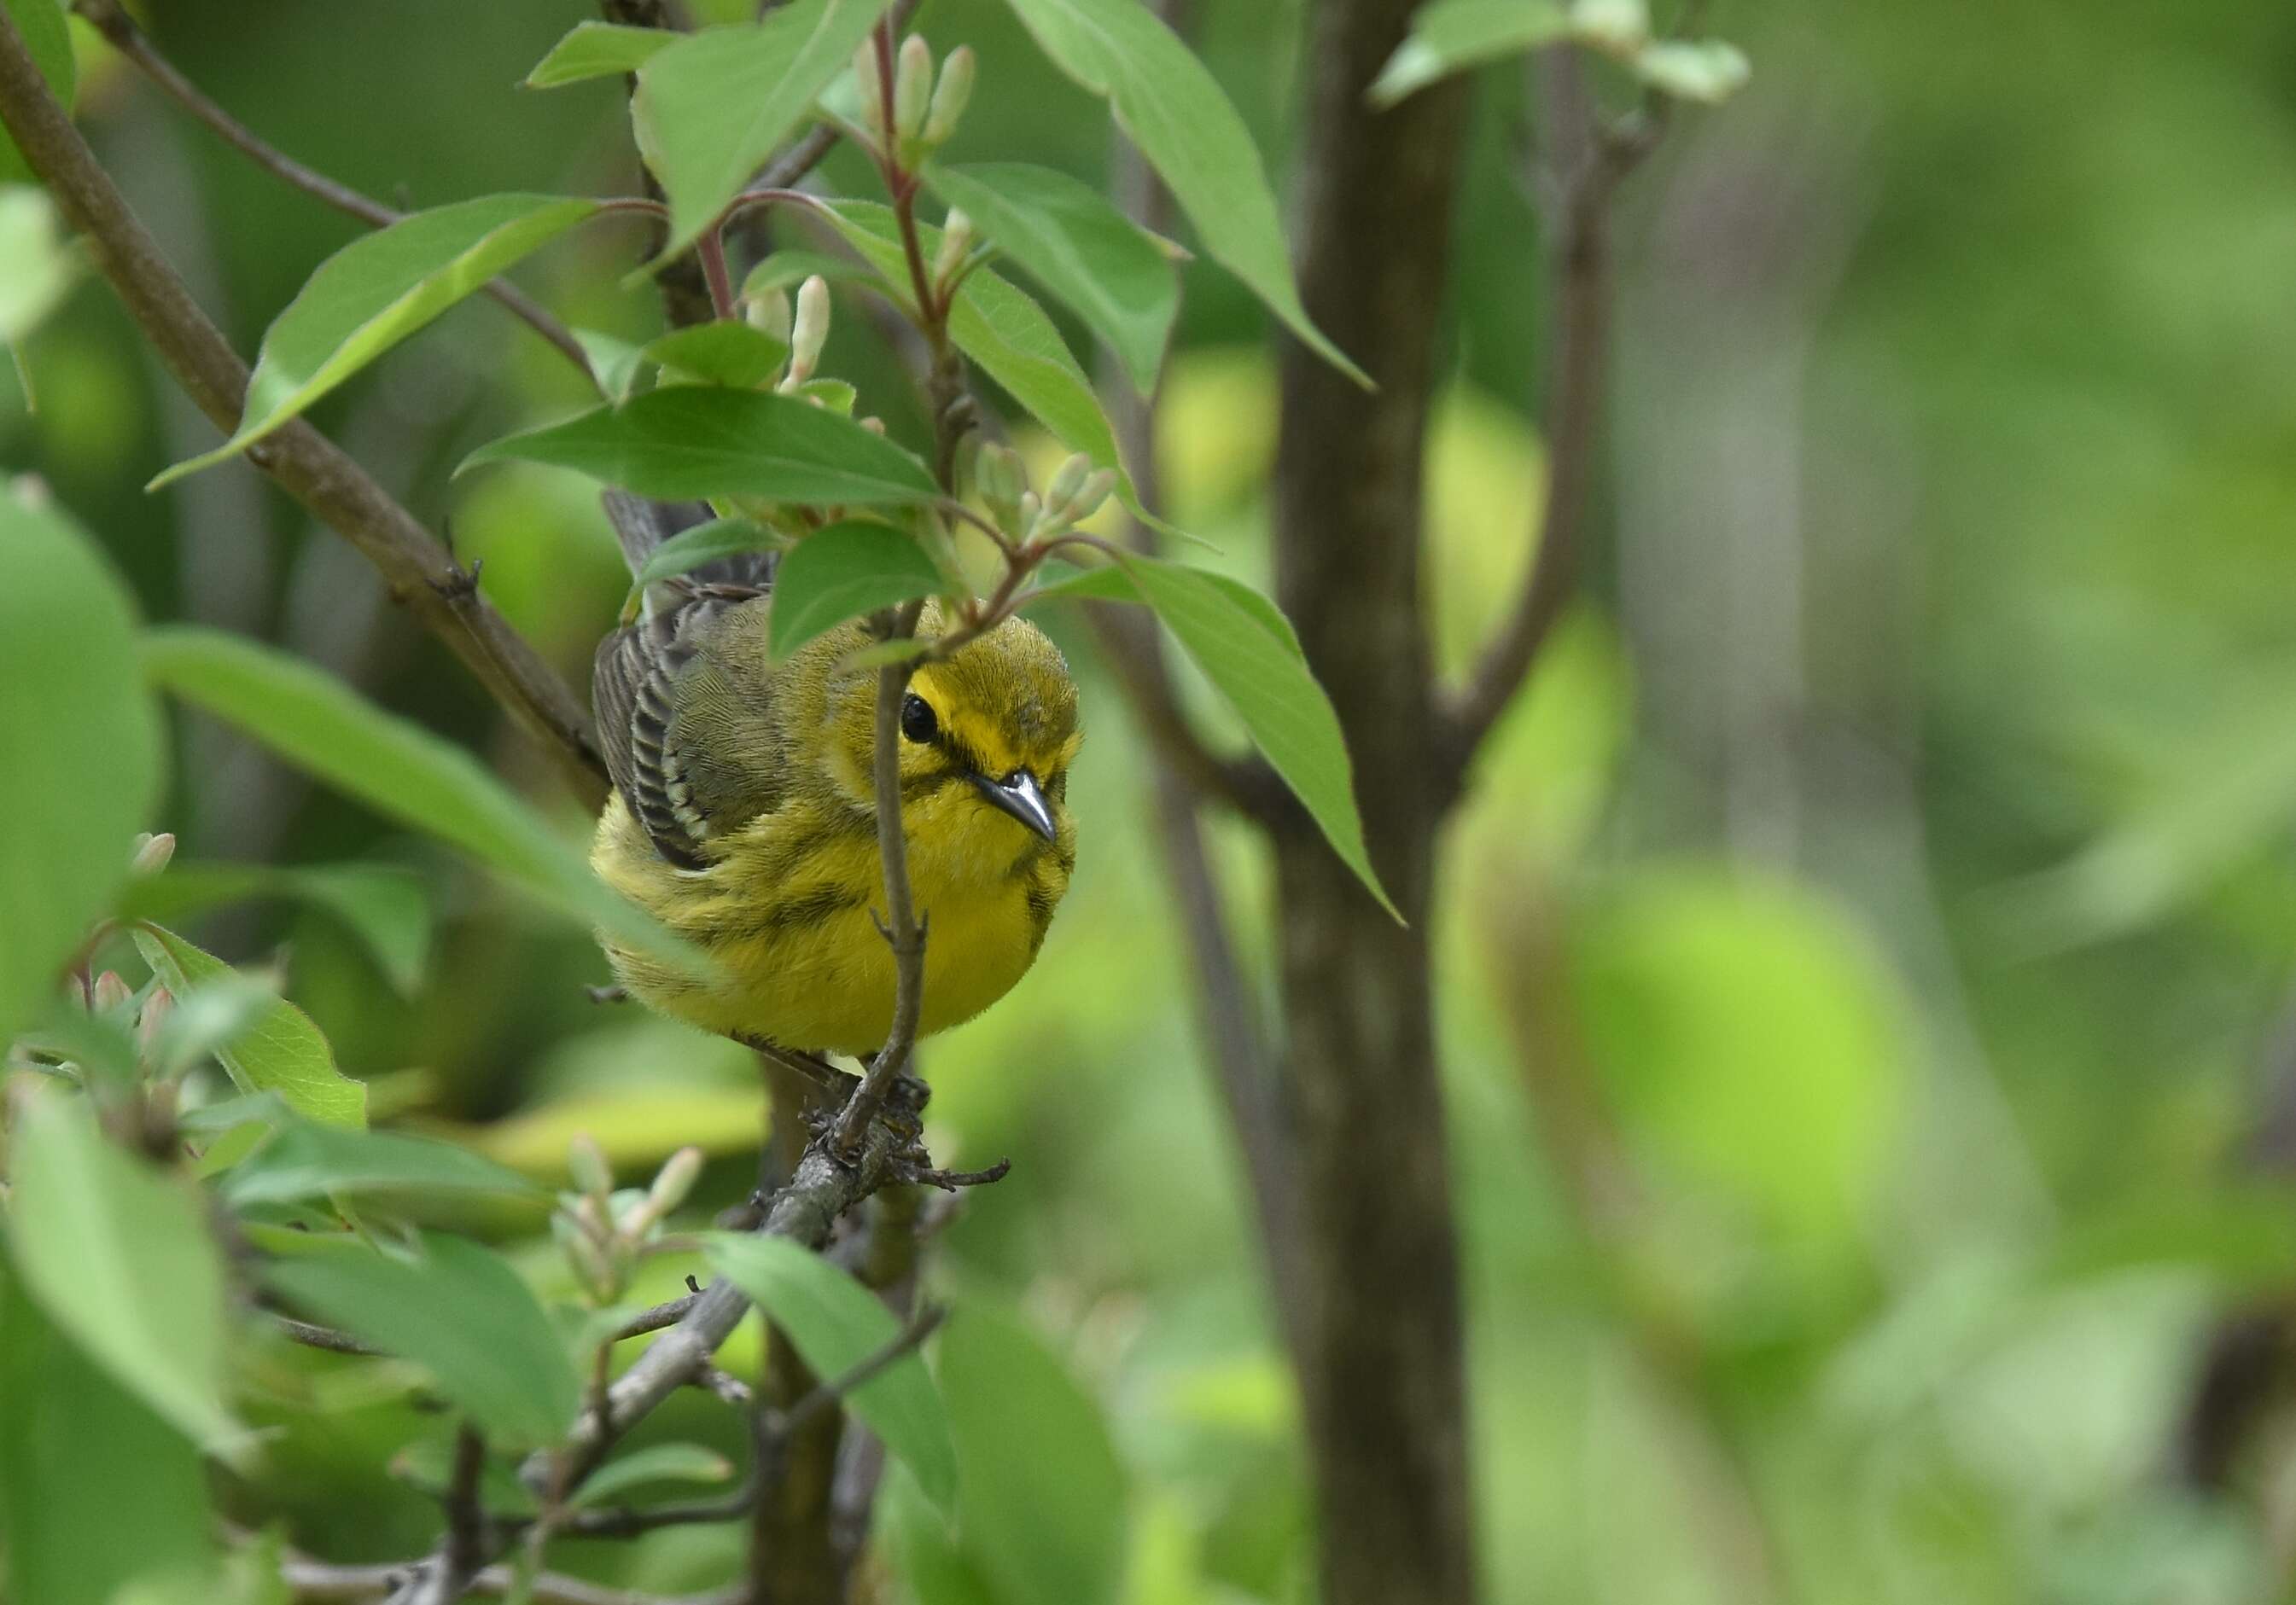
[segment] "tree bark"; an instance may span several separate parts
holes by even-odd
[[[1447,793],[1438,759],[1435,693],[1420,595],[1422,459],[1464,122],[1464,90],[1456,83],[1423,92],[1382,114],[1367,106],[1364,93],[1403,37],[1415,0],[1324,0],[1313,15],[1308,127],[1298,194],[1301,291],[1310,315],[1380,386],[1369,393],[1295,343],[1284,351],[1275,495],[1278,594],[1344,726],[1372,857],[1406,923],[1397,923],[1365,893],[1303,816],[1275,831],[1287,1093],[1299,1141],[1307,1310],[1297,1356],[1319,1498],[1324,1605],[1464,1605],[1474,1593],[1461,1296],[1431,1009],[1428,937],[1433,846]]]

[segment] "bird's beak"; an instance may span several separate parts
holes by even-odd
[[[1056,827],[1049,804],[1034,774],[1026,768],[1015,771],[1000,782],[977,774],[971,777],[989,803],[1019,821],[1049,842],[1056,839]]]

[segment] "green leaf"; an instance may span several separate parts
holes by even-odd
[[[59,103],[69,112],[73,103],[76,86],[76,62],[62,0],[0,0],[0,7],[12,22],[27,51]],[[0,130],[0,184],[36,182],[34,176],[4,128]]]
[[[719,1273],[728,1278],[787,1334],[808,1369],[823,1380],[833,1380],[891,1345],[899,1337],[900,1325],[875,1297],[822,1257],[780,1238],[713,1233],[706,1239],[708,1258]],[[905,1356],[845,1397],[845,1405],[882,1439],[889,1452],[908,1468],[924,1491],[945,1512],[953,1509],[957,1465],[943,1402],[918,1355]]]
[[[1390,58],[1368,92],[1374,105],[1390,106],[1438,79],[1472,66],[1518,53],[1570,36],[1572,20],[1562,6],[1546,0],[1432,0],[1414,13],[1408,36]]]
[[[881,524],[849,521],[808,535],[783,557],[775,577],[769,621],[771,650],[776,659],[785,659],[802,645],[844,621],[883,607],[941,592],[948,584],[928,554],[906,533]]]
[[[940,1372],[959,1463],[965,1546],[996,1587],[996,1597],[1021,1605],[1104,1605],[1114,1597],[1121,1576],[1126,1544],[1126,1485],[1101,1412],[1035,1337],[1011,1318],[970,1304],[954,1315],[940,1342]]]
[[[236,454],[291,420],[361,369],[550,240],[600,209],[594,201],[516,193],[482,197],[414,214],[348,244],[324,261],[266,332],[242,408],[240,427],[222,446],[166,470],[150,483],[153,489]]]
[[[684,250],[808,115],[817,94],[845,68],[890,0],[794,0],[755,24],[704,29],[659,53],[640,69],[631,111],[637,143],[670,205],[671,220],[665,258]]]
[[[1751,66],[1742,52],[1726,42],[1711,40],[1660,40],[1644,45],[1628,62],[1634,73],[1658,89],[1682,99],[1710,104],[1720,102],[1742,88],[1751,76]]]
[[[710,383],[741,389],[753,389],[766,384],[780,374],[790,355],[787,344],[745,323],[720,320],[670,332],[649,344],[643,352],[644,358]]]
[[[225,721],[245,730],[299,766],[392,817],[450,843],[564,913],[613,932],[618,938],[692,964],[698,956],[594,878],[583,858],[537,813],[463,750],[407,720],[371,705],[333,677],[273,649],[215,631],[181,626],[148,633],[142,651],[145,669],[154,681]]]
[[[1008,0],[1038,45],[1064,73],[1111,102],[1115,116],[1172,192],[1210,256],[1234,273],[1312,350],[1367,388],[1369,378],[1314,326],[1299,299],[1274,196],[1246,126],[1216,81],[1169,29],[1136,0]]]
[[[83,259],[62,229],[54,203],[45,190],[27,185],[0,184],[0,260],[10,264],[8,274],[0,276],[0,344],[19,341],[32,332],[60,303],[80,274]]]
[[[300,1123],[286,1126],[275,1138],[235,1167],[224,1186],[224,1196],[235,1208],[340,1195],[398,1194],[497,1194],[526,1199],[541,1196],[539,1188],[529,1179],[457,1144],[393,1133],[343,1130]]]
[[[611,75],[634,73],[663,49],[683,37],[672,30],[586,20],[579,22],[550,50],[522,82],[525,88],[547,88]]]
[[[395,988],[409,995],[420,989],[431,941],[431,913],[419,875],[396,866],[362,864],[286,868],[227,864],[184,863],[172,862],[164,874],[133,880],[119,902],[121,917],[166,921],[221,905],[267,897],[302,901],[333,916],[367,948]]]
[[[897,1573],[919,1605],[998,1605],[998,1597],[949,1531],[948,1525],[919,1490],[914,1479],[898,1467],[890,1467],[881,1488],[875,1519],[875,1534],[890,1553]]]
[[[773,532],[742,517],[713,520],[683,531],[654,548],[633,577],[625,610],[635,604],[648,585],[681,575],[718,559],[779,547],[786,543]]]
[[[649,1445],[611,1461],[586,1478],[570,1503],[575,1508],[600,1505],[632,1488],[657,1482],[722,1483],[730,1478],[735,1468],[725,1456],[696,1444],[668,1443]]]
[[[794,290],[808,277],[819,276],[829,283],[870,277],[868,271],[844,257],[800,249],[776,250],[753,266],[743,280],[741,292],[743,298],[759,297],[775,290]]]
[[[170,1079],[180,1076],[195,1063],[220,1053],[257,1025],[278,999],[276,986],[257,977],[232,971],[176,996],[153,1044],[152,1055],[159,1074]]]
[[[537,1445],[562,1436],[579,1405],[580,1387],[554,1326],[534,1296],[504,1259],[471,1241],[425,1232],[419,1263],[371,1251],[336,1253],[271,1262],[262,1270],[265,1280],[293,1306],[353,1334],[378,1349],[423,1366],[443,1393],[498,1441]]]
[[[299,1114],[332,1126],[357,1128],[365,1125],[366,1088],[339,1071],[325,1036],[305,1012],[284,1000],[275,1000],[251,1028],[228,1044],[217,1044],[217,1055],[236,1085],[247,1092],[275,1091]],[[164,927],[148,923],[136,929],[135,940],[147,962],[173,992],[220,983],[237,974],[230,966]]]
[[[62,1331],[116,1381],[152,1406],[194,1442],[213,1449],[239,1436],[222,1403],[226,1341],[223,1272],[198,1199],[103,1139],[84,1103],[45,1094],[22,1102],[12,1149],[11,1247],[26,1289]]]
[[[409,1443],[390,1457],[387,1469],[392,1477],[406,1482],[436,1497],[452,1487],[456,1445],[452,1438],[433,1437]],[[482,1460],[479,1481],[480,1498],[489,1513],[522,1517],[535,1515],[540,1508],[534,1493],[521,1479],[514,1469],[490,1452]]]
[[[619,405],[633,393],[643,365],[643,346],[603,332],[578,329],[572,332],[587,361],[601,393],[608,401]]]
[[[1369,861],[1353,790],[1351,768],[1337,716],[1302,655],[1295,633],[1270,602],[1234,579],[1165,560],[1127,555],[1120,567],[1139,600],[1150,607],[1239,717],[1257,746],[1319,825],[1334,849],[1390,913],[1397,913]],[[1113,569],[1097,569],[1046,587],[1054,595],[1114,597]]]
[[[457,472],[488,463],[526,461],[568,468],[645,495],[669,500],[742,495],[797,504],[877,504],[931,501],[939,493],[930,474],[915,457],[858,424],[804,401],[767,393],[704,386],[676,386],[636,397],[619,408],[600,407],[565,422],[497,440],[472,454]]]
[[[68,961],[110,908],[127,875],[135,832],[143,825],[160,777],[160,724],[135,670],[133,607],[123,587],[86,538],[59,513],[34,506],[0,482],[0,1044],[11,1040],[37,1015]]]
[[[1103,601],[1144,604],[1144,595],[1122,566],[1111,563],[1070,574],[1036,587],[1029,595],[1029,606],[1056,600]],[[1257,618],[1292,654],[1304,661],[1304,651],[1291,622],[1272,600],[1242,581],[1208,569],[1190,569],[1222,590],[1231,601]]]
[[[1136,513],[1143,512],[1095,391],[1051,321],[1032,299],[985,267],[969,275],[950,310],[949,333],[960,348],[1063,443],[1119,475],[1119,494]],[[891,209],[873,202],[841,201],[828,214],[841,233],[879,272],[887,287],[906,306],[914,306],[897,223]],[[938,250],[940,230],[920,225],[924,252],[930,261]]]
[[[998,163],[956,168],[928,167],[926,179],[946,202],[968,213],[980,233],[1078,313],[1119,357],[1138,392],[1144,397],[1155,384],[1179,301],[1177,270],[1162,242],[1118,211],[1096,189],[1061,172],[1025,164]]]
[[[209,1574],[213,1565],[206,1476],[196,1448],[130,1388],[122,1386],[48,1320],[0,1261],[0,1575],[6,1598],[45,1605],[115,1605],[133,1585],[163,1576],[176,1581]],[[219,1596],[192,1586],[179,1597],[211,1600]]]

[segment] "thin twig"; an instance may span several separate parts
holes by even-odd
[[[480,1488],[485,1466],[486,1446],[483,1437],[466,1419],[457,1430],[450,1485],[443,1502],[447,1527],[442,1568],[443,1598],[451,1601],[463,1592],[467,1581],[484,1568],[487,1521]]]
[[[282,1562],[281,1576],[297,1601],[308,1605],[361,1605],[403,1587],[410,1577],[436,1564],[432,1557],[382,1564],[336,1565],[291,1554]],[[674,1596],[641,1593],[553,1573],[543,1573],[531,1579],[526,1597],[537,1605],[741,1605],[742,1593],[733,1590]],[[480,1569],[463,1583],[463,1594],[486,1598],[509,1598],[519,1585],[511,1568],[498,1565]]]
[[[164,56],[116,0],[72,0],[72,9],[99,31],[121,53],[193,117],[263,168],[290,184],[371,226],[382,227],[401,220],[405,214],[321,173],[275,149],[204,94]],[[521,319],[588,376],[595,379],[581,344],[563,324],[506,280],[496,278],[483,287],[484,291]]]
[[[835,1378],[817,1385],[785,1412],[773,1418],[771,1428],[785,1436],[797,1430],[822,1411],[832,1407],[919,1348],[944,1322],[947,1312],[944,1306],[928,1305],[921,1307],[896,1338]]]
[[[699,1295],[690,1293],[654,1306],[633,1315],[615,1328],[608,1341],[617,1342],[675,1325],[690,1312]]]
[[[465,577],[448,552],[357,463],[305,422],[298,419],[249,449],[246,457],[376,565],[397,599],[453,651],[549,756],[578,798],[590,807],[603,806],[609,784],[586,711],[558,676],[482,596],[460,589]],[[95,264],[177,381],[218,430],[236,427],[249,371],[192,297],[53,97],[4,9],[0,9],[0,120],[76,230],[89,239]]]
[[[376,1355],[383,1352],[350,1335],[332,1328],[275,1314],[271,1319],[283,1335],[303,1346],[341,1354],[359,1355]]]

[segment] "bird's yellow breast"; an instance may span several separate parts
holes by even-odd
[[[873,823],[830,803],[798,799],[726,838],[720,856],[699,870],[683,870],[664,861],[618,795],[600,819],[592,864],[607,882],[711,956],[718,974],[705,982],[609,943],[606,950],[625,986],[644,1003],[703,1028],[819,1052],[867,1054],[883,1044],[892,1018],[897,975],[889,948],[872,915],[885,905]],[[1054,906],[1066,888],[1075,838],[1063,818],[1060,841],[1044,845],[1013,820],[955,795],[945,807],[907,809],[905,825],[914,901],[928,929],[921,1036],[970,1020],[1008,991],[1031,964]]]

